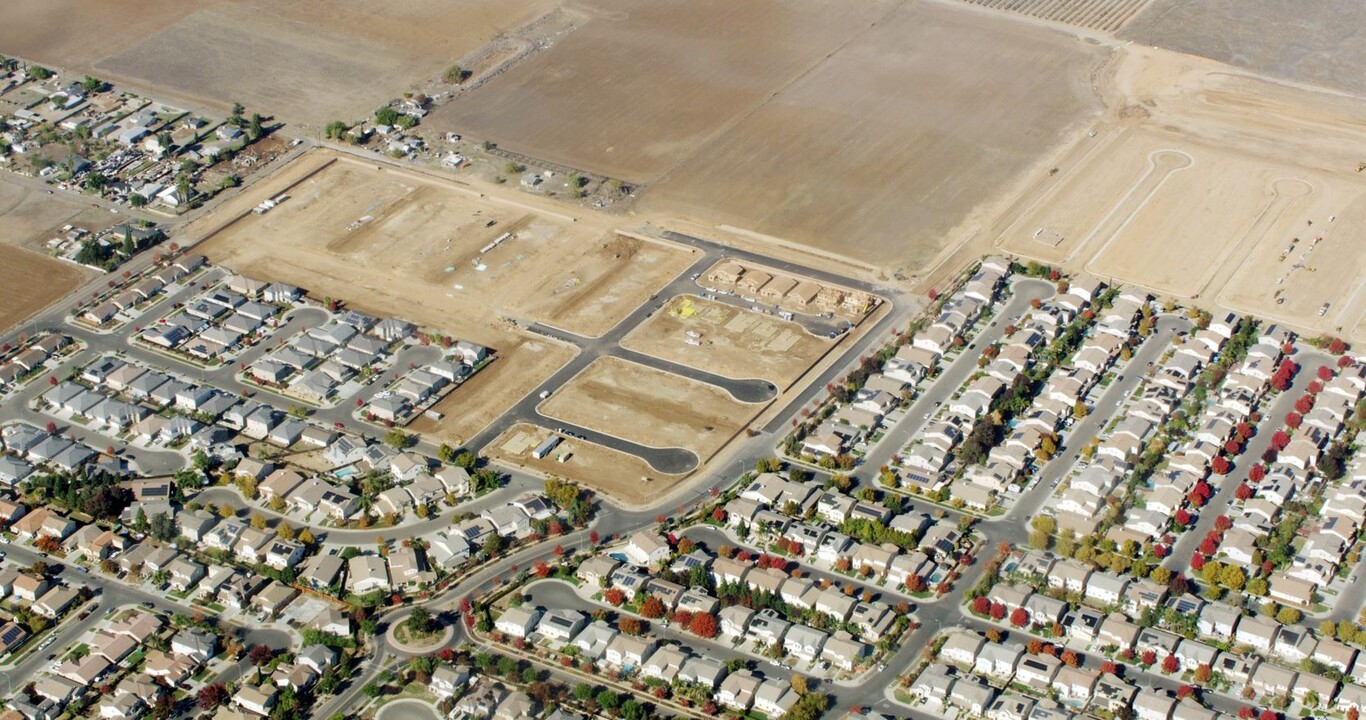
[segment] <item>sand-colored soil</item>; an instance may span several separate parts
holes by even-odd
[[[573,358],[575,351],[570,347],[539,337],[517,339],[497,360],[438,403],[434,408],[444,416],[439,422],[421,415],[406,429],[426,435],[437,441],[460,446],[499,417],[504,412]]]
[[[620,452],[580,439],[566,437],[550,456],[538,460],[532,457],[532,451],[552,433],[549,429],[519,422],[492,442],[486,453],[496,462],[533,471],[545,475],[559,476],[576,482],[606,496],[612,500],[631,505],[644,505],[656,502],[676,485],[682,476],[661,475],[636,456]]]
[[[690,264],[693,253],[678,246],[620,237],[604,217],[589,215],[578,220],[528,205],[485,196],[437,179],[322,151],[305,156],[272,182],[247,194],[242,201],[215,211],[195,226],[211,236],[202,249],[209,256],[242,272],[285,279],[320,295],[329,294],[367,304],[382,304],[385,311],[495,347],[510,332],[505,318],[544,321],[582,335],[597,336],[612,327]],[[220,231],[215,228],[261,200],[284,193],[290,197],[267,215],[246,215]]]
[[[612,357],[601,357],[540,405],[542,414],[651,447],[680,447],[692,450],[703,460],[730,440],[734,433],[753,417],[759,406],[740,403],[718,387]]]
[[[1358,131],[1366,121],[1366,103],[1243,76],[1206,61],[1144,49],[1123,57],[1108,80],[1114,112],[1059,160],[1059,172],[1026,193],[995,227],[998,245],[1008,252],[1143,287],[1199,305],[1258,315],[1316,333],[1335,333],[1366,340],[1366,292],[1362,292],[1366,247],[1358,240],[1366,229],[1366,181],[1357,164],[1366,157],[1366,139]]]
[[[519,329],[507,318],[545,320],[589,336],[608,330],[685,267],[693,254],[672,245],[619,237],[601,217],[587,217],[580,222],[526,205],[495,200],[448,183],[385,165],[385,169],[322,151],[304,157],[276,177],[200,219],[184,235],[189,239],[209,236],[199,249],[214,261],[252,277],[294,283],[317,297],[335,297],[368,312],[405,318],[448,335],[492,347],[500,358],[436,408],[448,417],[438,424],[422,419],[414,427],[453,442],[464,442],[573,357],[570,349]],[[261,199],[290,195],[279,207],[261,216],[249,212]]]
[[[0,331],[7,330],[78,287],[92,274],[74,265],[10,245],[0,244]]]
[[[86,204],[58,195],[49,195],[0,178],[0,331],[7,330],[73,290],[99,273],[71,263],[51,258],[46,254],[45,243],[61,226],[69,223],[95,230],[109,226],[108,214],[91,211]]]
[[[192,2],[158,2],[151,0],[13,0],[5,3],[0,28],[0,47],[4,52],[147,87],[156,93],[225,109],[237,100],[262,113],[319,126],[333,119],[357,119],[497,37],[557,6],[554,0],[395,0],[380,4],[359,0],[283,3],[272,0],[196,0]]]
[[[1103,54],[1072,39],[996,17],[945,6],[917,3],[904,5],[685,162],[645,193],[641,209],[753,230],[894,270],[923,268],[942,250],[968,236],[974,210],[1008,187],[1009,182],[1098,109],[1088,87],[1089,73]]]
[[[894,6],[880,0],[754,0],[738,3],[727,0],[592,0],[587,5],[593,18],[545,52],[431,115],[425,124],[440,131],[457,130],[522,153],[638,183],[657,177],[797,78]]]
[[[632,330],[622,341],[623,347],[727,377],[765,379],[784,387],[808,369],[835,341],[813,336],[797,323],[694,296],[679,296],[672,299],[665,308]]]

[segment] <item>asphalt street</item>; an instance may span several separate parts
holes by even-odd
[[[1189,320],[1172,316],[1161,316],[1155,329],[1123,367],[1117,371],[1112,381],[1095,402],[1095,407],[1065,434],[1056,454],[1037,474],[1030,486],[1006,515],[987,521],[994,539],[1020,544],[1027,542],[1030,520],[1043,506],[1062,480],[1067,477],[1080,459],[1082,449],[1119,414],[1155,362],[1169,349],[1172,337],[1190,328]]]
[[[1256,434],[1249,440],[1232,473],[1221,480],[1212,474],[1210,481],[1216,491],[1204,508],[1199,511],[1196,525],[1180,535],[1170,554],[1163,562],[1163,566],[1174,571],[1185,572],[1193,556],[1204,537],[1212,530],[1218,517],[1223,515],[1235,497],[1236,488],[1246,479],[1251,468],[1260,462],[1260,457],[1268,448],[1276,430],[1283,426],[1284,418],[1293,408],[1294,403],[1304,392],[1309,383],[1315,379],[1314,370],[1321,364],[1331,364],[1331,358],[1314,353],[1306,353],[1295,359],[1302,366],[1289,388],[1261,408],[1263,417]],[[1349,612],[1355,614],[1355,606]]]
[[[77,570],[78,566],[21,545],[4,543],[8,561],[27,567],[40,560],[55,568],[65,582],[74,586],[85,585],[92,587],[97,593],[91,606],[92,612],[85,619],[65,622],[57,628],[56,641],[44,652],[30,651],[15,663],[0,667],[0,677],[7,686],[19,687],[28,682],[35,673],[51,663],[48,655],[62,653],[74,646],[79,637],[104,619],[109,609],[145,605],[169,616],[177,613],[191,615],[198,609],[178,602],[165,595],[130,586],[98,573],[84,573]],[[264,645],[276,650],[288,649],[292,643],[291,634],[282,630],[244,626],[226,623],[226,627],[237,633],[247,646]]]
[[[887,429],[882,438],[866,455],[856,476],[872,481],[881,467],[892,464],[892,457],[900,453],[905,445],[913,439],[944,403],[949,401],[967,379],[980,370],[978,363],[981,350],[1003,338],[1007,327],[1017,322],[1029,310],[1031,301],[1047,299],[1055,293],[1054,284],[1037,279],[1025,278],[1013,282],[1011,296],[985,326],[980,327],[958,357],[952,360],[918,397],[911,404],[899,422]]]

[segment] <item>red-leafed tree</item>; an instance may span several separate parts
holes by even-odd
[[[1329,344],[1328,349],[1331,354],[1338,355],[1346,351],[1347,347],[1345,342],[1342,339],[1334,337]]]
[[[1316,372],[1318,378],[1326,382],[1332,379],[1334,374],[1332,368],[1328,366],[1320,366]]]
[[[990,617],[994,620],[1001,620],[1005,618],[1006,614],[1006,609],[1004,605],[1000,603],[992,603],[990,609]]]
[[[1249,478],[1255,482],[1259,482],[1265,478],[1266,474],[1266,470],[1265,466],[1261,464],[1258,464],[1249,469]]]
[[[1250,720],[1256,715],[1256,711],[1251,706],[1242,706],[1238,712],[1238,717],[1242,720]]]
[[[1156,653],[1151,650],[1143,652],[1140,657],[1140,662],[1145,666],[1151,666],[1157,663]]]
[[[1258,717],[1258,720],[1280,720],[1280,713],[1270,708],[1262,710]]]
[[[1100,668],[1100,672],[1118,676],[1118,665],[1114,661],[1106,660],[1101,663]]]
[[[1199,552],[1192,555],[1191,564],[1192,569],[1198,571],[1202,570],[1205,564],[1205,556]]]
[[[1244,442],[1252,436],[1254,432],[1253,426],[1245,421],[1238,424],[1236,431],[1238,438]]]
[[[1216,552],[1218,547],[1213,538],[1207,537],[1202,540],[1202,541],[1199,547],[1201,553],[1206,556],[1211,556]]]
[[[251,663],[259,667],[269,663],[274,656],[273,650],[269,647],[265,645],[256,645],[251,648],[248,656]]]
[[[1069,667],[1077,667],[1080,661],[1076,653],[1071,650],[1066,650],[1061,654],[1060,659],[1063,663]]]
[[[1322,392],[1324,386],[1322,382],[1318,380],[1312,380],[1307,387],[1307,393],[1312,397]]]
[[[1338,368],[1345,368],[1350,366],[1354,364],[1354,360],[1349,356],[1344,355],[1338,359],[1337,364],[1336,362]]]
[[[226,703],[230,696],[224,683],[212,683],[201,688],[198,693],[197,697],[199,705],[202,709],[209,710],[216,708]]]
[[[1223,446],[1226,453],[1235,456],[1242,452],[1242,444],[1235,438],[1228,439]]]
[[[609,588],[604,594],[604,600],[605,600],[612,605],[619,607],[625,602],[626,598],[624,592],[618,588]]]
[[[1216,531],[1224,532],[1232,527],[1232,520],[1226,515],[1220,515],[1215,520],[1214,526]]]
[[[1271,447],[1277,451],[1284,450],[1290,441],[1289,434],[1283,430],[1277,430],[1273,435],[1271,443]]]
[[[714,615],[707,613],[696,613],[689,624],[689,630],[694,634],[704,638],[715,638],[719,632],[719,623]]]
[[[1295,402],[1295,406],[1296,411],[1302,414],[1306,414],[1312,410],[1314,402],[1313,398],[1309,395],[1303,395]]]
[[[1176,692],[1177,699],[1184,699],[1194,694],[1197,688],[1192,685],[1187,684],[1179,687]]]
[[[1209,682],[1212,676],[1212,669],[1210,665],[1201,663],[1196,669],[1194,675],[1196,682],[1203,684]]]
[[[984,596],[979,596],[972,601],[972,609],[976,614],[985,615],[989,613],[991,609],[991,603],[989,599]]]
[[[1175,672],[1180,668],[1180,664],[1177,658],[1173,655],[1168,655],[1163,659],[1161,667],[1164,673],[1170,674]]]
[[[1010,614],[1010,622],[1013,626],[1018,628],[1026,626],[1030,620],[1029,613],[1024,608],[1020,607],[1013,610]]]
[[[663,617],[667,609],[659,598],[652,595],[643,602],[640,611],[641,615],[647,618],[654,619]]]
[[[1191,514],[1184,508],[1179,508],[1175,515],[1176,522],[1183,526],[1188,526],[1192,519]]]
[[[1231,464],[1227,459],[1219,455],[1212,460],[1211,467],[1214,473],[1221,475],[1227,475],[1231,469]]]

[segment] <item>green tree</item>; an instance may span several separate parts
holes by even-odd
[[[399,428],[395,428],[388,433],[385,437],[385,443],[396,450],[401,450],[408,447],[412,439],[409,435]]]
[[[330,121],[325,127],[324,132],[326,138],[331,139],[343,139],[349,130],[349,128],[345,122],[338,120]]]
[[[1302,612],[1292,607],[1283,607],[1276,613],[1276,621],[1284,625],[1293,625],[1299,623],[1302,618]]]
[[[468,74],[460,65],[456,64],[448,67],[443,74],[443,78],[447,83],[454,84],[463,82],[466,78]]]

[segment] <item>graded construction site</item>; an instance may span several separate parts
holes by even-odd
[[[1058,170],[1021,197],[994,229],[997,246],[1009,253],[1148,288],[1159,295],[1269,318],[1308,331],[1366,341],[1366,246],[1358,240],[1366,230],[1366,139],[1359,131],[1366,123],[1366,103],[1255,78],[1201,59],[1145,48],[1125,53],[1113,66],[1114,113],[1079,140],[1058,162]]]
[[[532,471],[544,476],[554,475],[571,479],[593,488],[618,504],[648,506],[670,491],[684,476],[661,474],[636,456],[616,451],[578,438],[564,437],[551,453],[541,458],[534,457],[535,449],[555,433],[550,429],[526,423],[517,423],[492,442],[486,451],[489,456],[503,464]]]
[[[436,408],[447,416],[439,423],[417,427],[447,441],[463,442],[574,356],[571,348],[519,329],[515,319],[537,320],[589,336],[603,333],[689,265],[693,252],[675,245],[620,236],[601,218],[590,216],[578,219],[520,202],[494,199],[442,180],[325,151],[310,152],[267,182],[209,214],[190,228],[187,237],[207,237],[200,249],[211,259],[249,276],[291,282],[321,298],[331,296],[370,312],[406,318],[456,338],[467,339],[494,348],[500,358]],[[265,215],[251,212],[252,206],[268,198],[284,199]]]
[[[433,440],[460,446],[497,421],[493,431],[504,434],[531,415],[525,402],[511,415],[506,414],[578,354],[578,347],[526,328],[534,323],[558,328],[592,352],[540,408],[545,415],[651,448],[683,448],[705,463],[741,431],[768,402],[742,402],[708,379],[716,376],[771,379],[773,385],[789,385],[827,354],[836,339],[813,335],[801,325],[770,314],[687,296],[667,302],[667,312],[646,305],[703,258],[701,249],[614,229],[607,218],[513,191],[490,189],[486,192],[382,162],[378,164],[328,150],[315,150],[190,225],[184,236],[214,262],[253,278],[297,284],[317,299],[333,298],[365,312],[408,319],[451,338],[470,340],[493,349],[498,359],[432,408],[441,416],[420,416],[407,427]],[[655,472],[640,458],[584,442],[580,460],[561,466],[562,474],[627,499],[632,491],[596,474],[605,469],[672,482],[676,477]],[[657,368],[615,357],[617,337],[626,347],[663,360]],[[773,284],[817,288],[836,302],[846,294],[795,276]],[[487,444],[491,452],[506,444],[506,438]],[[507,450],[509,462],[528,463]],[[258,213],[268,198],[279,204]],[[706,340],[690,346],[690,332]]]

